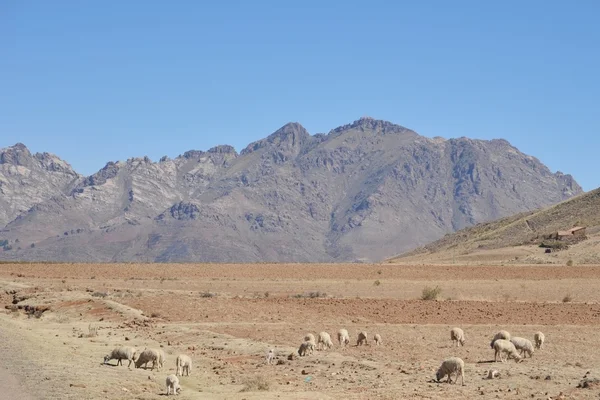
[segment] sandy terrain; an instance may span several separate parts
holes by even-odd
[[[260,264],[247,265],[35,264],[0,264],[0,302],[5,310],[0,316],[0,399],[163,399],[166,375],[175,372],[175,357],[182,352],[191,355],[195,364],[191,377],[181,377],[183,388],[180,399],[347,399],[554,398],[599,398],[600,387],[576,388],[583,377],[600,378],[600,334],[600,266],[442,266]],[[541,330],[546,334],[546,346],[521,363],[494,363],[489,341],[500,328],[532,340],[534,331]],[[167,353],[167,363],[161,371],[102,365],[102,357],[117,344],[161,348]],[[336,342],[333,348],[288,361],[288,355],[296,351],[305,333],[327,331],[334,337],[339,328],[347,328],[354,342],[344,350]],[[460,356],[466,363],[466,386],[432,382],[439,363],[447,356]],[[383,345],[355,346],[356,334],[360,330],[383,335]],[[466,347],[453,348],[448,331],[454,326],[461,326],[467,334]],[[418,299],[424,287],[438,286],[442,289],[438,301]],[[276,349],[278,365],[264,365],[264,357],[268,348]],[[500,371],[500,379],[483,379],[490,368]]]

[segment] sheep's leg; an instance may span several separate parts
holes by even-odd
[[[461,377],[461,385],[463,386],[465,385],[464,380],[464,371],[461,369],[460,373]]]
[[[129,369],[133,360],[131,359],[129,359],[128,367]]]
[[[117,364],[116,364],[117,366],[122,365],[122,359],[120,358],[117,359]]]

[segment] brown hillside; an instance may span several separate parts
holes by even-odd
[[[458,231],[428,245],[389,259],[388,262],[420,261],[427,262],[449,260],[455,261],[457,256],[462,259],[469,258],[476,262],[476,254],[480,254],[479,260],[484,261],[491,254],[497,255],[497,259],[508,260],[510,257],[532,253],[524,250],[537,249],[544,237],[557,231],[577,226],[587,227],[588,241],[573,245],[570,250],[562,253],[567,254],[577,253],[576,249],[585,249],[586,253],[594,252],[589,243],[595,243],[594,239],[600,229],[600,189],[597,189],[550,207],[532,212],[521,213],[513,216],[478,225]],[[505,250],[503,254],[497,250]]]

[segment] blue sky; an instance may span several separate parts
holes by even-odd
[[[367,115],[404,125],[425,136],[503,138],[557,170],[573,174],[586,191],[600,186],[600,178],[594,165],[600,145],[600,51],[600,1],[432,1],[413,2],[371,1],[176,1],[29,1],[3,0],[0,9],[0,148],[22,141],[33,151],[50,151],[69,161],[80,173],[92,174],[108,161],[147,155],[155,161],[165,154],[172,157],[191,149],[205,150],[217,144],[232,144],[238,151],[290,121],[301,122],[312,134],[327,131]]]

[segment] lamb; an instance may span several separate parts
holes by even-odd
[[[534,334],[535,347],[538,349],[541,349],[545,340],[545,335],[541,332],[539,331]]]
[[[157,370],[160,370],[161,366],[160,362],[162,357],[158,350],[145,348],[140,354],[138,358],[135,362],[135,368],[140,368],[143,364],[146,370],[148,362],[152,362],[151,371],[157,366]]]
[[[333,345],[330,335],[326,332],[320,332],[318,336],[317,345],[317,350],[322,349],[328,348],[328,349],[332,347]]]
[[[357,346],[362,345],[363,343],[368,345],[367,338],[367,333],[364,331],[362,331],[358,333],[357,344]]]
[[[313,351],[316,346],[316,342],[315,337],[312,333],[309,333],[305,335],[304,340],[305,342],[309,342],[313,345],[309,347],[310,354],[312,354]]]
[[[112,352],[104,357],[104,364],[107,364],[111,360],[116,359],[118,360],[116,365],[122,365],[122,359],[129,360],[128,368],[130,367],[135,358],[137,351],[135,348],[128,346],[121,346],[112,350]]]
[[[275,349],[269,349],[266,356],[266,363],[269,364],[273,364],[275,355],[274,350]]]
[[[350,342],[350,338],[347,330],[345,329],[340,329],[337,335],[339,344],[342,346],[342,343],[345,347]]]
[[[527,353],[531,359],[534,352],[534,348],[532,342],[529,340],[524,338],[518,337],[513,337],[509,340],[514,345],[516,349],[520,351],[522,356],[526,357]]]
[[[312,354],[312,351],[314,347],[314,345],[312,342],[308,341],[304,341],[300,346],[298,350],[299,357],[300,356],[304,356],[308,354]]]
[[[192,369],[192,361],[190,357],[186,355],[182,354],[177,356],[176,363],[176,376],[183,376],[184,374],[188,377]]]
[[[167,395],[168,395],[172,394],[177,395],[181,388],[178,377],[172,374],[166,377]]]
[[[376,345],[381,345],[382,343],[382,339],[380,334],[375,334],[373,339]]]
[[[494,342],[500,339],[506,340],[510,340],[511,336],[510,333],[504,330],[501,330],[495,335],[490,344],[490,348],[494,348]]]
[[[521,360],[521,357],[517,351],[517,350],[513,343],[508,340],[502,339],[497,339],[494,343],[493,347],[495,351],[494,361],[497,362],[497,357],[499,354],[501,362],[505,363],[508,358],[514,358],[517,363]],[[503,360],[502,353],[507,353],[507,358]]]
[[[462,346],[464,346],[464,344],[466,340],[464,333],[464,331],[460,328],[456,327],[452,329],[451,328],[450,336],[452,341],[455,342],[457,347]]]
[[[443,377],[448,376],[447,381],[449,383],[456,383],[460,373],[461,379],[461,383],[464,387],[464,362],[462,359],[455,357],[451,357],[444,360],[439,368],[436,373],[436,380],[439,382]],[[454,382],[452,382],[451,375],[456,372],[456,378]]]

